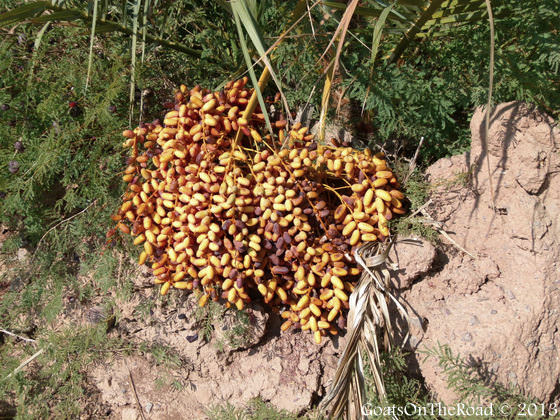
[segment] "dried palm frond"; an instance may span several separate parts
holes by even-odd
[[[364,365],[368,363],[378,397],[382,401],[387,397],[382,376],[380,355],[383,350],[389,351],[395,342],[395,329],[389,309],[391,302],[396,307],[406,324],[408,324],[409,319],[406,309],[391,293],[389,268],[395,268],[388,255],[395,239],[387,244],[368,243],[358,248],[354,254],[355,259],[363,270],[360,280],[350,298],[350,307],[348,315],[347,332],[348,341],[339,361],[332,385],[319,406],[323,412],[329,411],[328,418],[354,419],[362,417],[362,408],[366,402],[366,383],[364,373]],[[408,333],[403,342],[408,339]]]

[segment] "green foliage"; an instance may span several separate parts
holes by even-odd
[[[201,307],[197,307],[194,313],[194,317],[199,328],[199,333],[206,342],[209,342],[212,338],[213,333],[214,329],[214,325],[218,320],[222,318],[223,312],[225,311],[224,306],[220,304],[209,300],[205,306]]]
[[[11,341],[0,347],[0,400],[13,400],[17,402],[17,418],[46,418],[69,419],[78,417],[83,411],[83,404],[86,397],[85,378],[85,370],[88,365],[101,357],[107,352],[113,352],[123,344],[117,339],[107,337],[103,326],[97,328],[81,329],[71,328],[58,333],[50,333],[37,343],[37,347],[29,345],[23,348]],[[30,366],[7,379],[8,375],[24,360],[36,352],[39,347],[45,351]]]
[[[150,353],[154,360],[156,365],[163,367],[167,369],[178,369],[181,365],[181,359],[177,356],[176,351],[166,346],[160,344],[156,344],[149,346],[141,344],[139,350],[145,353]]]
[[[535,399],[524,396],[516,386],[502,384],[493,380],[493,376],[488,366],[482,361],[471,358],[467,360],[463,359],[459,354],[454,355],[449,346],[438,343],[435,347],[418,351],[424,355],[424,360],[431,358],[436,360],[446,376],[448,386],[458,394],[459,400],[465,403],[476,404],[484,403],[488,405],[490,402],[506,404],[512,409],[507,419],[517,419],[521,409],[532,403],[537,403]]]
[[[370,372],[366,370],[367,398],[370,408],[388,406],[404,407],[408,404],[414,404],[422,407],[427,405],[430,401],[427,391],[419,380],[407,374],[407,367],[406,354],[399,349],[395,349],[394,351],[382,354],[381,365],[387,396],[386,401],[380,401],[375,390],[374,380]],[[409,418],[419,419],[426,418],[420,415]],[[387,418],[392,418],[388,415]]]
[[[104,234],[114,225],[109,218],[118,205],[123,189],[119,174],[124,165],[120,134],[127,124],[131,53],[130,38],[134,20],[148,24],[138,26],[138,43],[145,28],[148,42],[137,49],[145,52],[144,62],[137,65],[135,79],[138,87],[154,92],[142,113],[145,118],[160,117],[165,103],[179,83],[217,88],[230,79],[241,76],[246,68],[229,3],[186,0],[152,2],[147,14],[133,18],[134,1],[98,1],[98,15],[107,21],[96,26],[90,84],[85,93],[93,1],[61,0],[56,6],[78,9],[79,18],[72,14],[71,25],[43,24],[53,16],[35,19],[36,26],[19,24],[0,29],[0,210],[0,222],[11,229],[12,235],[2,244],[2,259],[10,269],[1,274],[0,318],[3,327],[30,332],[39,324],[46,331],[40,344],[47,350],[32,367],[0,385],[0,400],[16,400],[19,417],[77,417],[80,399],[85,396],[84,366],[123,344],[107,337],[104,328],[53,333],[49,332],[70,298],[86,304],[93,296],[106,296],[105,305],[114,305],[110,292],[116,289],[119,299],[132,294],[130,261],[119,258],[113,247],[132,255],[130,239],[117,234],[109,245]],[[488,70],[488,28],[484,21],[449,26],[436,36],[414,41],[395,64],[386,60],[405,27],[384,26],[377,56],[368,50],[377,20],[358,11],[349,28],[334,89],[350,98],[353,112],[343,118],[365,119],[372,126],[364,139],[370,143],[396,143],[407,156],[415,150],[421,135],[427,139],[421,151],[422,163],[466,150],[469,143],[468,121],[475,106],[486,102]],[[560,58],[557,29],[560,25],[556,0],[492,1],[497,17],[495,102],[518,99],[535,103],[557,118],[560,107]],[[270,55],[292,110],[308,102],[318,108],[326,64],[332,59],[332,50],[321,59],[342,12],[316,6]],[[286,28],[297,0],[260,2],[248,2],[266,46],[270,46]],[[405,377],[402,356],[392,355],[383,363],[390,402],[425,401],[419,382]],[[439,351],[452,382],[463,392],[477,392],[493,398],[516,398],[498,384],[486,391],[471,382],[472,372],[445,352]],[[214,418],[297,418],[256,400],[243,412],[226,405],[213,411]],[[6,344],[0,346],[0,374],[2,379],[35,350]],[[212,302],[195,312],[202,336],[208,342],[212,337],[214,325],[223,315],[223,307]],[[430,190],[417,171],[404,188],[413,210],[424,203]],[[397,220],[398,232],[411,231],[432,239],[436,233],[418,220],[404,217]],[[179,363],[166,348],[144,349],[171,370]],[[238,311],[240,318],[227,337],[235,345],[246,336],[247,324]],[[21,247],[29,248],[35,257],[17,263],[13,254]],[[135,311],[147,317],[155,299],[142,302]],[[29,2],[6,0],[0,6],[0,13]],[[83,113],[71,115],[69,102],[76,102]],[[140,92],[134,91],[135,119],[138,114]],[[259,55],[252,44],[247,45],[253,62]],[[20,163],[16,173],[9,172],[10,160]],[[384,9],[373,1],[365,1],[364,7]],[[21,141],[25,150],[15,151],[14,142]],[[358,112],[365,103],[364,117]],[[270,87],[264,96],[275,93]],[[469,182],[467,176],[456,182]]]
[[[210,342],[214,336],[215,325],[221,322],[226,314],[232,315],[232,321],[224,335],[224,340],[217,340],[216,345],[221,352],[225,344],[235,348],[244,345],[247,341],[250,330],[249,316],[246,313],[233,308],[226,309],[222,304],[209,300],[204,307],[196,307],[194,313],[194,319],[199,330],[199,334],[206,342]]]
[[[18,45],[16,36],[8,37],[0,44],[0,62],[6,76],[0,82],[0,102],[10,107],[0,114],[0,171],[4,174],[0,178],[0,191],[7,196],[0,204],[0,219],[10,227],[19,229],[25,243],[36,245],[40,237],[56,222],[85,208],[95,201],[93,214],[107,216],[116,204],[120,189],[115,175],[122,165],[118,135],[122,122],[119,114],[109,114],[108,107],[112,104],[119,105],[124,86],[119,75],[124,71],[122,62],[116,54],[108,61],[96,63],[93,81],[97,89],[91,90],[87,98],[83,98],[85,54],[78,47],[72,55],[65,53],[84,42],[85,38],[76,33],[68,38],[58,29],[44,34],[42,46],[37,53],[37,65],[26,89],[29,67],[25,45]],[[87,214],[69,223],[66,228],[80,233],[79,225],[87,219]],[[70,112],[70,102],[76,102],[84,114],[73,118]],[[19,162],[19,170],[12,175],[8,170],[9,161]],[[16,152],[13,145],[17,141],[23,142],[24,152]],[[97,227],[98,234],[106,224],[95,223],[90,229]]]
[[[441,157],[462,152],[468,148],[470,140],[468,123],[474,107],[485,103],[488,81],[489,30],[486,21],[450,27],[440,36],[427,38],[414,44],[398,63],[372,62],[362,65],[365,53],[358,48],[352,49],[343,57],[354,78],[345,78],[349,96],[361,104],[365,101],[365,108],[368,112],[374,129],[373,141],[382,142],[398,139],[408,152],[412,153],[423,135],[426,141],[420,155],[425,163]],[[495,24],[497,33],[494,102],[521,100],[536,103],[556,117],[560,108],[560,87],[558,80],[560,58],[558,38],[552,34],[560,22],[560,15],[555,0],[525,1],[492,2],[496,15],[502,16]],[[387,55],[394,36],[389,34],[382,45],[381,57]],[[375,68],[371,78],[370,67]]]
[[[246,345],[250,332],[250,328],[249,317],[246,313],[238,310],[234,310],[235,321],[233,326],[226,332],[225,337],[229,345],[234,348],[241,347]]]
[[[237,408],[229,403],[213,407],[207,410],[206,414],[210,420],[295,420],[318,419],[318,417],[298,416],[290,413],[284,410],[280,410],[275,408],[271,405],[261,399],[257,398],[250,401],[245,408]]]
[[[404,179],[408,176],[406,183],[403,187],[403,191],[409,204],[409,214],[394,219],[390,221],[390,227],[403,236],[417,235],[426,239],[432,242],[436,242],[439,236],[438,232],[430,225],[424,223],[421,217],[417,215],[411,216],[412,213],[427,202],[431,188],[430,184],[426,181],[421,171],[416,167],[408,177],[409,168],[409,164],[403,161],[397,161],[394,165],[394,170],[399,179]]]
[[[397,218],[394,222],[390,222],[390,228],[399,233],[399,235],[405,236],[416,235],[425,239],[433,243],[437,242],[439,238],[439,233],[432,227],[424,222],[420,216],[405,216]]]

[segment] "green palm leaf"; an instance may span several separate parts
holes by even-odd
[[[257,95],[258,101],[264,115],[265,120],[267,128],[271,134],[272,132],[272,128],[264,100],[254,69],[254,67],[249,54],[248,48],[243,30],[237,10],[232,3],[232,8],[234,12],[234,17],[239,37],[241,47],[251,80]],[[248,111],[252,113],[252,110]]]
[[[0,26],[6,26],[23,22],[21,21],[27,20],[40,14],[46,10],[52,7],[51,3],[47,1],[38,1],[30,3],[24,5],[13,9],[4,13],[0,14]]]
[[[282,98],[283,103],[288,115],[290,115],[288,103],[283,92],[280,80],[276,74],[268,57],[267,50],[264,46],[265,44],[261,35],[254,17],[249,10],[244,0],[232,0],[231,5],[234,15],[237,15],[252,43],[260,57],[278,88]],[[266,111],[266,107],[263,107],[264,102],[260,105],[267,120],[268,118]]]
[[[0,14],[0,27],[6,27],[14,24],[29,23],[42,25],[48,22],[80,22],[84,28],[91,29],[93,17],[79,9],[59,7],[48,1],[35,1]],[[158,44],[166,48],[178,51],[195,58],[200,58],[201,54],[201,50],[188,47],[180,43],[172,41],[146,34],[145,38],[147,42]],[[96,16],[96,34],[115,32],[119,32],[132,37],[134,30],[124,24],[103,20]],[[51,11],[47,14],[42,14],[46,11]]]

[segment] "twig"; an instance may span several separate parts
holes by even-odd
[[[53,226],[49,229],[47,231],[39,240],[30,260],[30,264],[31,268],[23,283],[27,282],[32,274],[34,269],[37,266],[33,262],[40,247],[44,239],[51,231],[55,229],[62,224],[71,220],[79,215],[84,213],[96,203],[98,199],[96,199],[85,208],[82,210],[67,218],[62,220]]]
[[[308,1],[306,0],[306,5],[309,18],[311,29],[312,29],[313,37],[314,39],[316,36],[315,31],[313,23],[313,20],[311,14],[311,9],[310,9]]]
[[[131,386],[138,408],[140,412],[140,414],[143,420],[147,420],[143,412],[142,406],[141,406],[132,375],[132,374],[128,366],[125,361],[125,364],[129,374]]]
[[[13,333],[2,328],[0,328],[0,332],[17,338],[24,341],[34,343],[36,342],[36,340],[24,337]]]
[[[119,261],[117,273],[117,284],[119,288],[120,286],[122,270],[122,262],[123,258],[122,253],[119,253]]]
[[[407,217],[412,217],[421,212],[431,204],[432,204],[433,200],[431,199],[430,199],[420,207],[417,209],[411,214]]]
[[[443,223],[439,222],[432,218],[428,212],[424,209],[422,209],[421,212],[425,217],[426,219],[424,222],[431,225],[442,235],[456,247],[463,252],[470,256],[474,259],[476,259],[476,257],[464,248],[458,244],[455,240],[453,240],[443,228]]]
[[[424,137],[422,136],[419,143],[414,155],[412,159],[409,164],[409,170],[405,178],[404,177],[403,185],[407,185],[406,184],[409,178],[412,174],[416,167],[416,161],[419,154],[420,149],[422,146],[424,141]]]
[[[53,230],[62,224],[66,222],[71,220],[81,214],[85,212],[97,202],[97,198],[85,208],[82,210],[67,218],[62,220],[53,226],[41,237],[39,241],[36,249],[34,253],[34,255],[45,237]]]
[[[488,101],[485,116],[485,134],[484,151],[486,155],[486,159],[488,172],[490,192],[492,201],[493,211],[496,212],[496,203],[491,171],[488,147],[489,120],[490,116],[492,101],[493,80],[494,74],[494,32],[494,22],[490,0],[486,0],[486,4],[488,15],[490,31],[490,60]]]
[[[24,368],[24,367],[30,363],[44,352],[44,349],[41,349],[38,351],[29,358],[23,362],[11,373],[5,378],[3,379],[5,380],[11,377],[16,374]]]

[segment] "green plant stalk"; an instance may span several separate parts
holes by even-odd
[[[90,79],[92,65],[93,63],[93,48],[95,36],[96,25],[97,21],[98,5],[99,0],[94,0],[94,5],[92,23],[91,27],[90,40],[89,52],[88,59],[88,66],[86,80],[84,93],[87,93],[87,91]]]
[[[135,84],[136,62],[137,31],[138,29],[138,17],[140,6],[141,0],[135,0],[133,19],[133,30],[131,50],[131,79],[130,83],[129,106],[129,126],[133,125],[132,124],[132,120],[134,103],[135,95]]]
[[[122,12],[121,22],[123,26],[126,26],[126,16],[127,18],[126,10],[127,0],[122,0],[121,5],[121,14]]]
[[[141,58],[141,62],[142,66],[144,64],[145,54],[145,47],[147,32],[147,24],[148,14],[149,10],[150,0],[144,0],[143,20],[142,25],[142,44],[141,51],[142,49]]]
[[[142,25],[142,34],[141,57],[141,65],[143,69],[145,57],[145,50],[147,27],[147,16],[149,8],[149,0],[144,0],[143,20]],[[139,124],[143,120],[144,103],[144,96],[142,93],[140,99]]]

